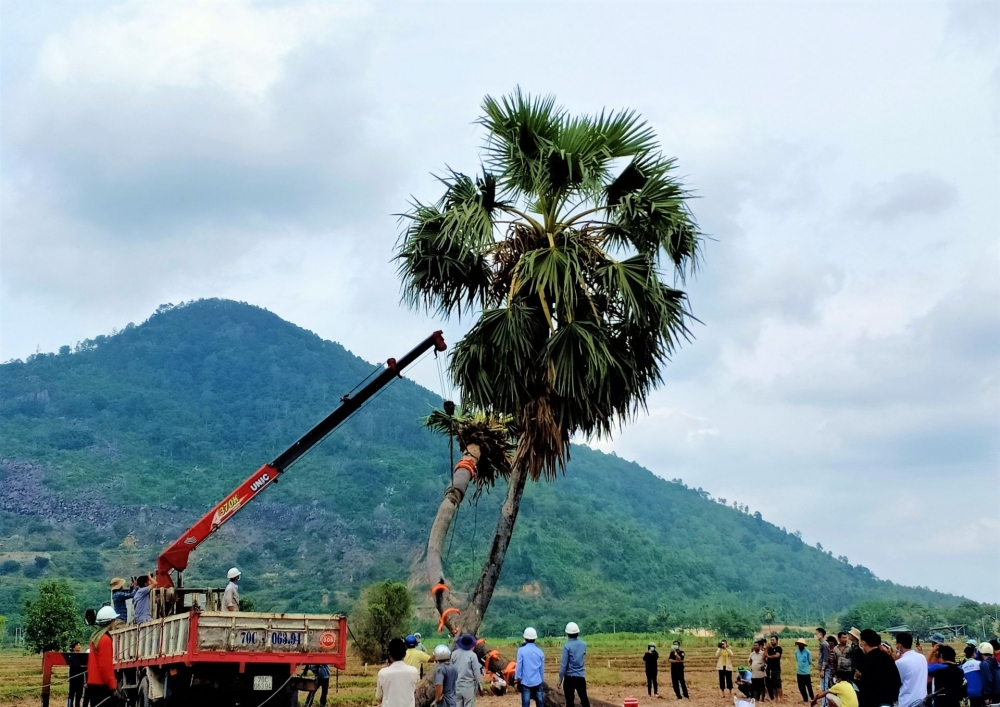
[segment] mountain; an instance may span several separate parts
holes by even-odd
[[[25,591],[42,577],[70,577],[86,602],[102,600],[108,577],[152,570],[158,551],[263,462],[268,461],[337,405],[340,398],[374,369],[348,351],[257,307],[225,300],[203,300],[179,306],[164,305],[143,324],[0,367],[0,614],[16,614]],[[894,584],[805,543],[757,515],[712,501],[705,492],[660,478],[633,463],[576,445],[564,479],[529,485],[486,630],[507,634],[528,620],[553,632],[569,615],[590,629],[644,630],[652,624],[705,625],[722,606],[758,615],[764,605],[775,610],[777,622],[819,622],[861,600],[913,601],[945,607],[958,605],[959,597]],[[193,554],[185,584],[219,584],[232,564],[244,569],[243,592],[266,610],[346,609],[365,585],[383,578],[409,579],[422,553],[431,521],[449,478],[448,441],[421,428],[420,420],[441,400],[407,379],[397,381],[290,470],[280,481]],[[502,492],[495,490],[461,508],[446,565],[457,588],[470,587],[491,537]],[[428,621],[429,594],[414,580],[415,597]],[[397,355],[417,343],[400,340]]]

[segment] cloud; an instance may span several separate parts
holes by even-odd
[[[849,209],[852,214],[859,218],[885,223],[892,223],[908,217],[923,216],[934,216],[954,207],[958,201],[958,193],[954,185],[938,176],[927,174],[901,174],[891,180],[866,189],[859,189]]]
[[[650,121],[696,198],[692,205],[709,240],[702,271],[688,283],[696,340],[678,351],[645,415],[600,446],[717,495],[737,500],[894,580],[966,592],[994,557],[981,547],[960,555],[933,541],[926,518],[941,516],[978,522],[993,515],[997,499],[967,490],[996,488],[998,297],[996,97],[987,80],[996,67],[995,3],[858,6],[851,14],[825,5],[637,4],[612,14],[606,5],[580,5],[573,14],[551,5],[513,6],[505,13],[477,4],[371,5],[317,2],[25,3],[5,8],[1,43],[0,290],[2,357],[25,356],[142,320],[161,303],[217,295],[254,302],[376,361],[439,327],[455,343],[469,325],[402,309],[391,256],[399,212],[411,193],[427,200],[441,193],[431,174],[446,166],[476,170],[481,135],[474,123],[482,96],[524,88],[554,94],[574,112],[631,105]],[[875,542],[891,518],[913,542]],[[523,28],[559,25],[563,30],[542,44]],[[437,372],[430,362],[412,374],[436,390]],[[484,26],[504,42],[483,43]]]

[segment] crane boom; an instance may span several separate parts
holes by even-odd
[[[158,555],[156,575],[157,587],[173,586],[170,570],[177,571],[179,587],[182,572],[186,569],[190,553],[272,483],[296,461],[355,412],[368,400],[395,378],[400,377],[402,370],[411,364],[432,347],[439,353],[447,348],[440,331],[436,331],[400,359],[389,358],[382,372],[352,396],[346,394],[338,407],[271,462],[263,465]]]

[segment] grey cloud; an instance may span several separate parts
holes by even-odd
[[[956,401],[971,407],[976,400],[992,400],[995,408],[1000,398],[1000,292],[983,284],[968,283],[934,306],[927,314],[916,319],[902,333],[880,337],[864,336],[844,351],[840,360],[820,372],[813,368],[806,368],[778,379],[772,389],[784,400],[794,403],[837,408],[889,408],[908,405],[931,406]]]
[[[958,192],[954,185],[939,176],[928,174],[901,174],[889,181],[864,189],[859,188],[855,197],[848,208],[850,214],[862,219],[884,223],[891,223],[904,218],[914,216],[934,216],[954,207],[958,202]]]
[[[284,58],[284,72],[259,105],[247,104],[215,86],[161,87],[153,92],[137,92],[135,86],[85,82],[67,87],[33,73],[11,88],[12,95],[4,101],[4,146],[7,179],[40,180],[55,198],[54,207],[111,235],[169,238],[180,231],[214,224],[228,229],[270,222],[312,228],[327,227],[338,220],[362,218],[381,207],[380,196],[399,171],[391,144],[364,117],[379,112],[360,79],[368,54],[359,39],[335,45],[307,44]],[[316,88],[316,67],[337,80],[323,82],[321,91]]]

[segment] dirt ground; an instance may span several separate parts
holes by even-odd
[[[666,656],[669,651],[669,639],[663,637],[656,640],[661,647],[660,699],[649,698],[646,694],[642,656],[648,637],[627,638],[620,634],[614,637],[593,637],[588,648],[587,670],[589,695],[620,706],[626,698],[637,698],[641,706],[665,705],[677,701],[671,688]],[[14,707],[34,707],[40,704],[41,658],[7,651],[0,654],[0,705]],[[690,699],[684,702],[692,707],[722,707],[733,704],[732,698],[720,696],[715,668],[714,639],[691,639],[696,645],[685,645],[687,656],[686,676]],[[338,707],[363,707],[374,704],[376,666],[363,666],[355,655],[350,655],[347,671],[339,674],[339,691],[335,692],[332,678],[329,704]],[[792,641],[783,641],[787,656],[783,662],[783,681],[787,689],[783,704],[790,707],[802,704],[795,683]],[[560,641],[543,641],[541,645],[547,654],[547,679],[552,685],[556,683]],[[66,668],[58,668],[53,678],[51,706],[62,707],[66,699]],[[505,697],[481,697],[483,707],[520,707],[520,696],[512,692]],[[744,662],[750,646],[734,646],[736,664]],[[514,643],[498,645],[505,654],[514,655]]]

